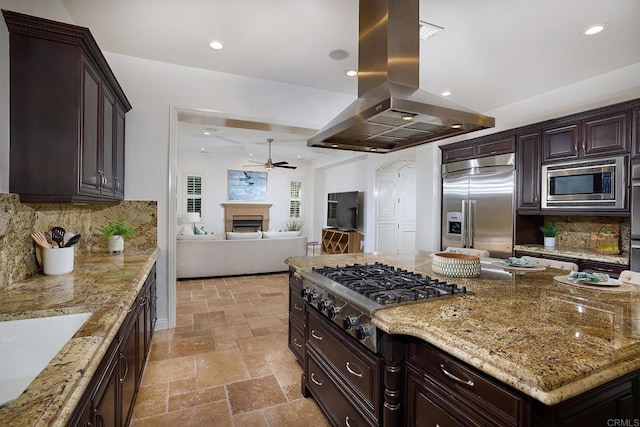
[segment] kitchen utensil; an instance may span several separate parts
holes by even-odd
[[[50,249],[52,247],[47,241],[43,233],[39,231],[38,231],[31,233],[31,236],[35,243],[40,246],[44,248]]]
[[[64,246],[65,247],[70,247],[76,244],[80,240],[81,236],[80,234],[75,234],[70,238]]]
[[[52,240],[51,233],[48,231],[42,232],[50,246],[53,247],[54,241]]]
[[[53,241],[57,243],[59,248],[63,247],[63,243],[64,239],[65,229],[61,227],[57,226],[52,228],[51,233]]]
[[[68,242],[75,234],[75,233],[68,231],[66,231],[64,235],[63,242],[63,247],[67,247],[66,246]]]

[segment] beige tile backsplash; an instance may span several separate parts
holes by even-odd
[[[153,201],[123,201],[116,205],[52,203],[21,203],[17,194],[0,193],[0,290],[5,288],[38,272],[38,266],[35,259],[35,247],[30,235],[33,231],[48,231],[54,226],[60,226],[82,236],[76,247],[77,252],[107,251],[107,240],[100,229],[101,224],[124,217],[135,229],[135,236],[126,240],[125,251],[129,248],[157,247],[157,203]]]

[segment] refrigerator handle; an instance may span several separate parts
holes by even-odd
[[[468,247],[473,249],[474,245],[474,230],[475,210],[476,200],[470,200],[468,204],[468,215],[467,219],[468,225],[468,243],[469,241]]]
[[[463,248],[467,247],[467,200],[462,200],[461,211],[462,216],[461,227],[462,227],[461,232],[461,245]]]

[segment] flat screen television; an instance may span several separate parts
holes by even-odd
[[[354,231],[361,227],[360,215],[362,214],[362,210],[363,192],[352,191],[351,192],[329,193],[327,199],[327,226],[338,228],[342,230]]]

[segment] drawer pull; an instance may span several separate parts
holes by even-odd
[[[349,423],[350,419],[349,416],[346,416],[345,419],[345,423],[347,427],[351,427],[350,422]]]
[[[311,378],[312,382],[319,386],[322,386],[323,383],[322,382],[315,379],[314,373],[311,373]]]
[[[315,330],[312,330],[311,332],[311,336],[316,339],[320,341],[324,340],[323,339],[323,337],[316,334]]]
[[[464,380],[452,374],[446,370],[444,365],[440,363],[441,370],[445,376],[446,376],[458,382],[472,387],[474,386],[474,382],[471,380]]]
[[[293,308],[294,306],[294,310],[295,309],[299,311],[302,311],[303,309],[302,307],[295,303],[294,302]]]
[[[302,348],[302,344],[299,343],[297,339],[298,338],[294,338],[293,342],[296,347],[301,348]]]
[[[360,378],[364,377],[362,373],[359,373],[351,369],[350,364],[351,363],[347,361],[346,364],[346,368],[348,372]]]

